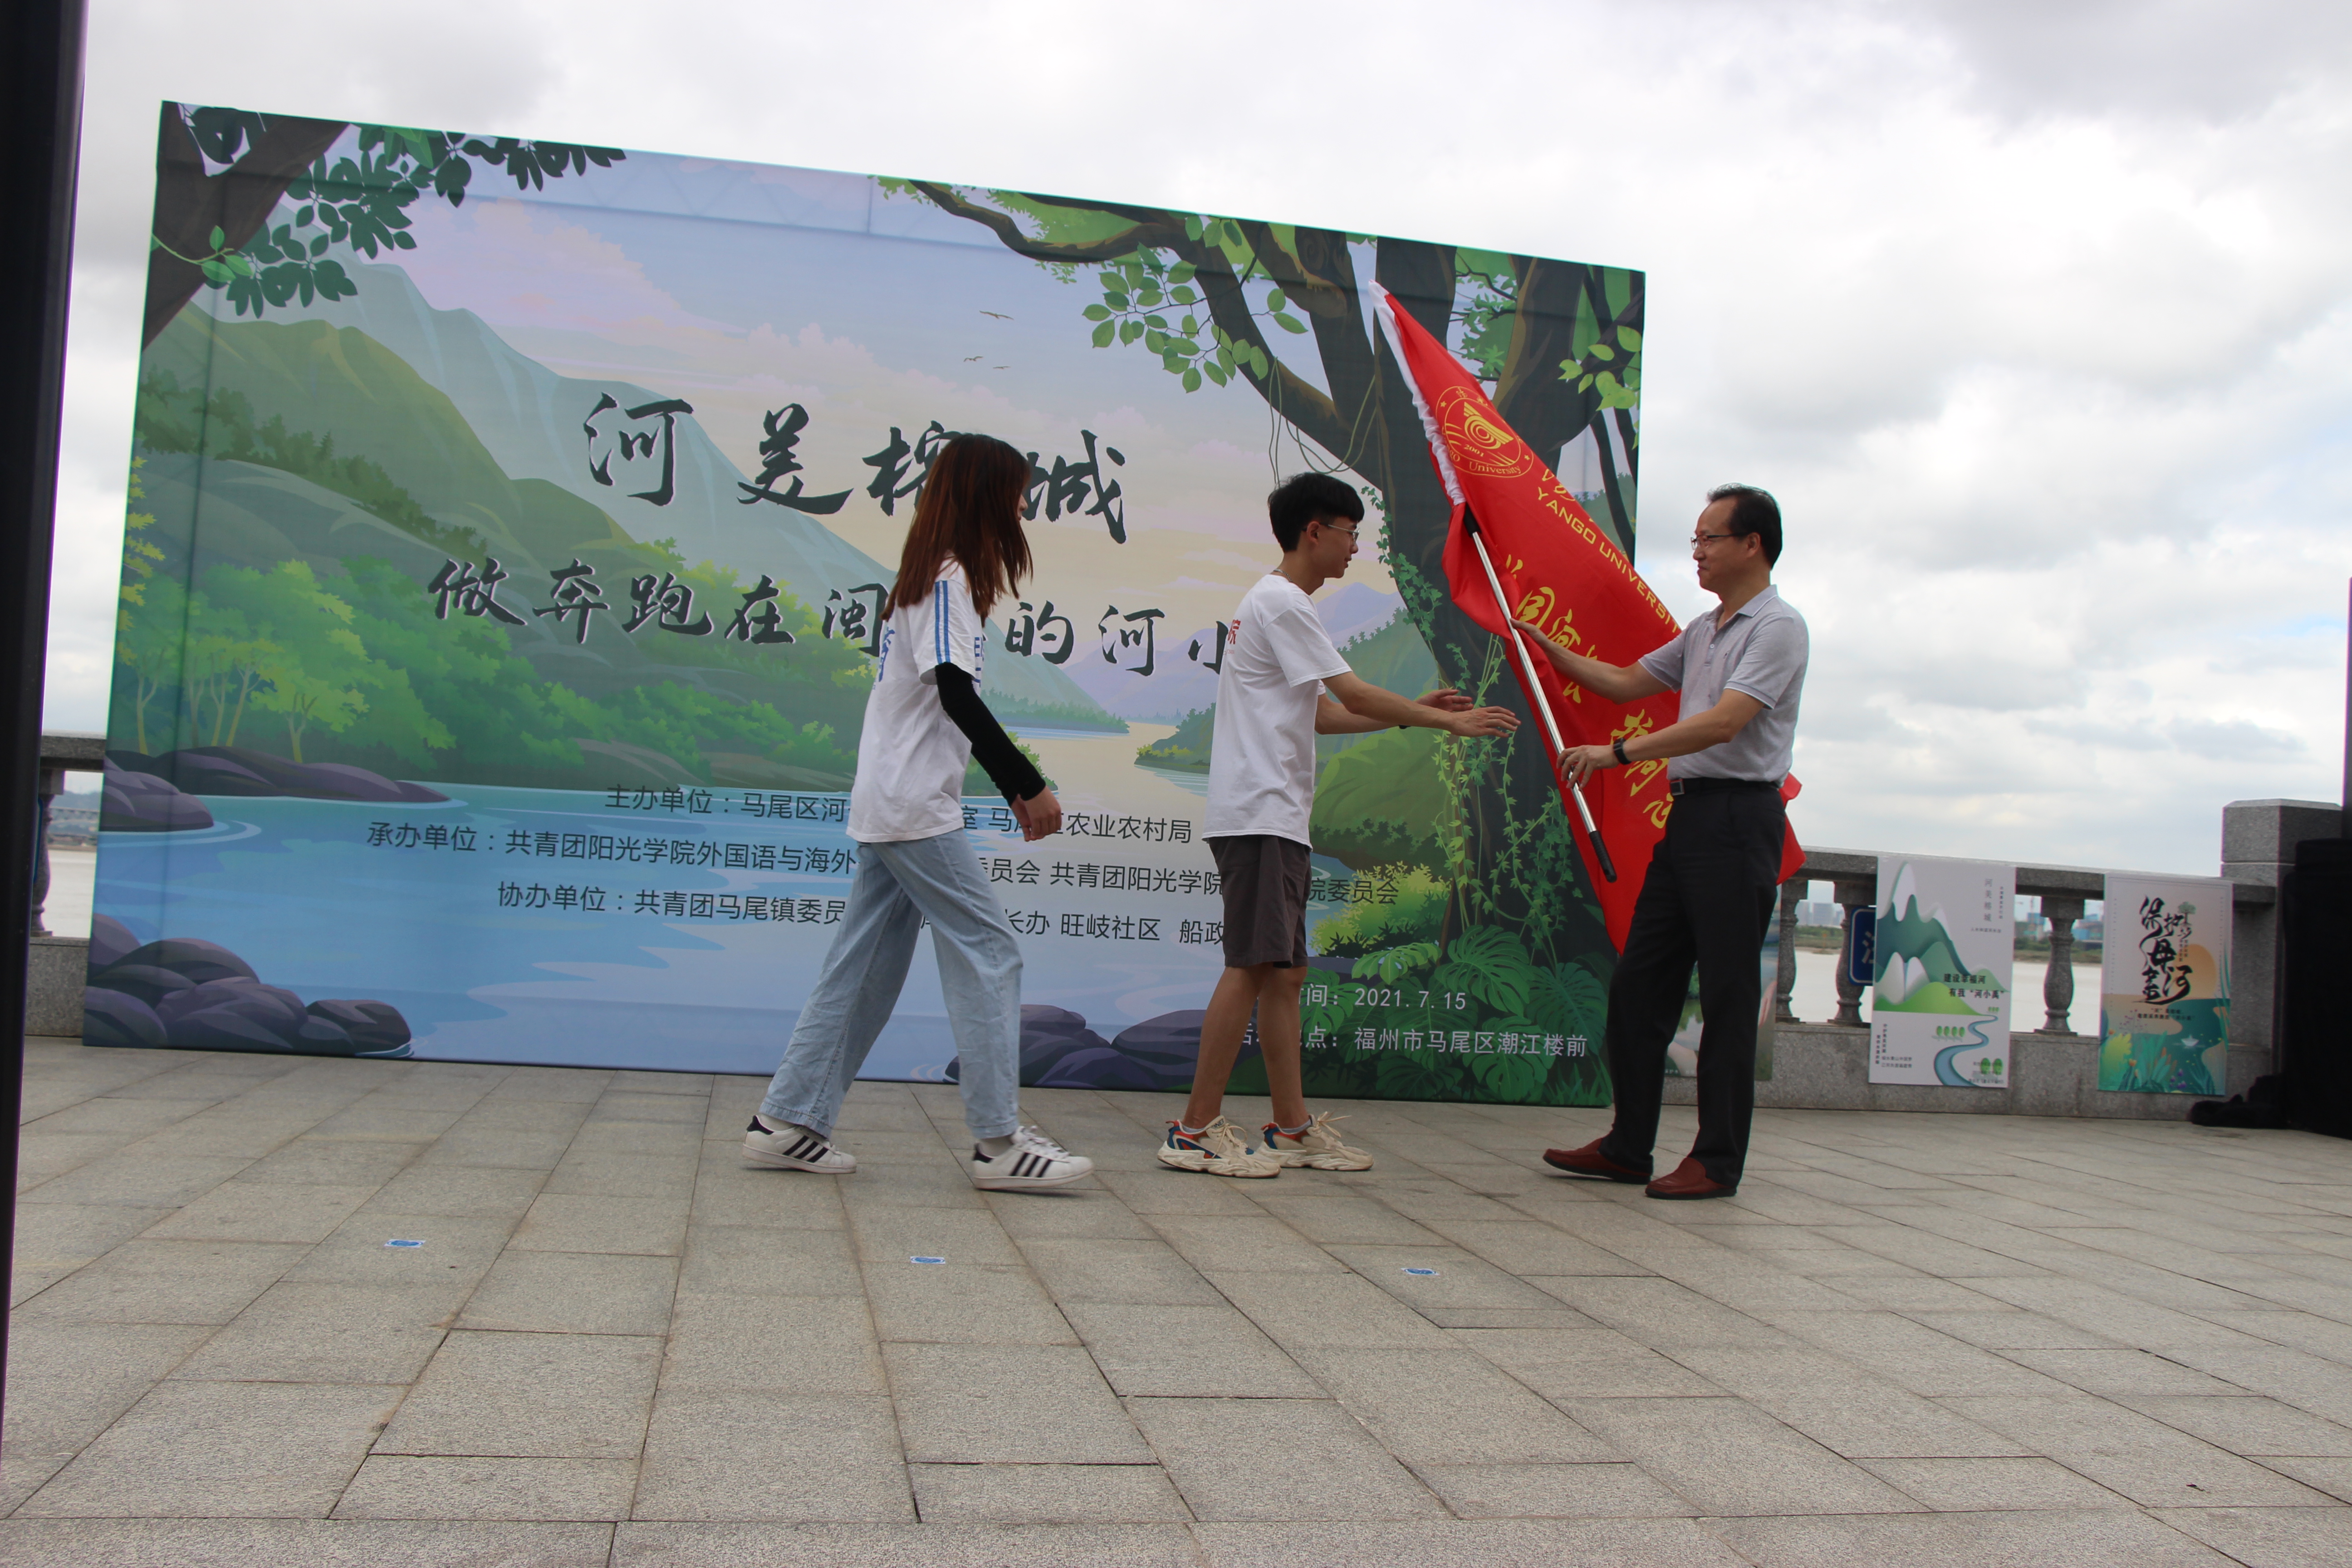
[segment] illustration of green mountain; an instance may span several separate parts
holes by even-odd
[[[605,511],[544,480],[509,479],[450,400],[418,376],[403,360],[363,332],[315,321],[219,323],[199,311],[184,311],[150,347],[142,363],[140,419],[143,440],[159,450],[223,452],[233,432],[213,426],[279,426],[372,463],[446,531],[436,543],[462,552],[469,533],[483,552],[497,555],[518,586],[535,591],[546,574],[579,553],[633,542]]]
[[[386,351],[450,405],[496,468],[520,483],[546,485],[607,513],[625,538],[667,541],[686,561],[720,563],[748,583],[768,574],[809,605],[824,606],[829,593],[894,581],[894,571],[823,525],[786,507],[742,504],[744,476],[690,414],[679,416],[671,426],[673,493],[665,505],[634,495],[632,484],[598,485],[592,474],[583,422],[606,397],[625,410],[677,395],[678,388],[649,388],[627,382],[563,376],[514,349],[473,311],[436,310],[398,266],[352,263],[349,269],[360,287],[357,296],[273,310],[271,321],[296,321],[356,331]],[[985,681],[988,698],[1000,713],[1073,727],[1121,731],[1125,726],[1059,668],[1039,659],[1006,656],[990,660]],[[226,306],[208,293],[174,325]],[[224,321],[223,333],[238,331],[245,324]]]
[[[1979,1015],[1985,1010],[1955,995],[1950,986],[1964,984],[1973,989],[2000,991],[1990,974],[1974,971],[1959,955],[1958,945],[1945,926],[1940,908],[1923,915],[1919,910],[1916,877],[1908,862],[1899,868],[1889,898],[1889,911],[1879,918],[1876,928],[1875,1011]]]
[[[674,575],[722,626],[743,599],[734,574],[632,539],[602,510],[547,481],[507,476],[450,401],[365,333],[315,322],[223,324],[184,311],[143,361],[136,430],[147,510],[126,580],[111,736],[145,752],[198,744],[282,748],[289,756],[457,781],[600,789],[614,783],[835,789],[847,786],[871,665],[855,645],[819,636],[817,615],[789,592],[771,600],[788,645],[621,630],[633,576]],[[551,567],[578,560],[594,569],[607,606],[590,637],[548,615]],[[506,574],[497,587],[506,622],[431,587],[452,561],[479,568],[494,554]]]

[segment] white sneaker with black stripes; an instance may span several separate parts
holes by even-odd
[[[971,1181],[976,1187],[990,1190],[1027,1190],[1055,1187],[1072,1183],[1090,1173],[1094,1167],[1091,1159],[1072,1154],[1033,1126],[1021,1126],[1013,1136],[1012,1145],[992,1160],[975,1144],[970,1167]]]
[[[831,1174],[846,1174],[856,1170],[855,1156],[831,1143],[828,1139],[797,1125],[778,1121],[755,1114],[747,1130],[743,1149],[745,1163],[761,1167],[799,1170]]]

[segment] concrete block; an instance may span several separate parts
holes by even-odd
[[[1444,1505],[1338,1405],[1330,1401],[1178,1399],[1129,1400],[1129,1411],[1198,1520],[1265,1521],[1393,1520],[1444,1516]],[[1308,1557],[1296,1561],[1336,1561],[1331,1557]]]
[[[661,1335],[668,1331],[677,1275],[676,1258],[605,1253],[509,1251],[500,1257],[469,1299],[457,1327],[471,1330],[503,1330],[572,1334]]]
[[[1850,1514],[1904,1511],[1916,1505],[1875,1477],[1738,1399],[1571,1400],[1563,1406],[1575,1420],[1708,1514]]]
[[[2222,816],[2221,874],[2232,879],[2276,885],[2278,868],[2293,868],[2296,845],[2307,839],[2342,836],[2343,810],[2335,803],[2283,799],[2238,801],[2224,805]]]
[[[1163,1241],[1113,1238],[1044,1238],[1024,1240],[1021,1250],[1040,1280],[1058,1303],[1154,1303],[1170,1305],[1223,1306],[1223,1299],[1188,1260]]]
[[[1849,1564],[1966,1563],[1981,1568],[2018,1568],[2061,1562],[2070,1568],[2231,1568],[2232,1562],[2147,1514],[2126,1508],[1930,1513],[1853,1518],[1750,1518],[1716,1521],[1714,1531],[1746,1561],[1766,1568],[1823,1568]]]
[[[1299,1364],[1372,1432],[1390,1454],[1412,1466],[1515,1463],[1565,1464],[1618,1460],[1621,1455],[1471,1351],[1376,1351],[1297,1352]]]
[[[633,1458],[641,1451],[661,1352],[660,1341],[648,1337],[465,1331],[451,1333],[377,1443],[375,1452],[397,1454],[540,1458]]]
[[[927,1521],[1030,1523],[1186,1521],[1192,1516],[1163,1470],[1152,1465],[917,1464],[908,1467],[922,1518]]]
[[[741,1392],[787,1401],[801,1394],[884,1394],[889,1391],[870,1320],[861,1302],[820,1297],[793,1297],[733,1291],[709,1295],[681,1292],[674,1304],[661,1384],[663,1392]]]
[[[511,1245],[520,1249],[676,1255],[684,1244],[689,1199],[683,1194],[674,1197],[620,1197],[552,1194],[542,1191],[515,1231]]]
[[[1016,1346],[1073,1345],[1077,1342],[1060,1311],[1025,1268],[968,1268],[950,1258],[945,1266],[877,1263],[868,1266],[864,1277],[877,1333],[881,1341]]]
[[[1321,1397],[1325,1391],[1243,1315],[1221,1300],[1213,1305],[1133,1304],[1063,1300],[1061,1307],[1113,1389],[1122,1395],[1205,1397]]]
[[[609,1568],[739,1568],[752,1563],[762,1568],[1005,1568],[1006,1564],[1047,1563],[1068,1568],[1200,1568],[1202,1559],[1184,1524],[1002,1524],[953,1521],[914,1523],[647,1522],[621,1523],[614,1531]]]
[[[476,1521],[219,1519],[139,1519],[35,1520],[19,1517],[0,1524],[0,1568],[42,1568],[59,1563],[154,1564],[170,1568],[380,1568],[395,1563],[402,1568],[609,1568],[613,1526],[603,1522],[540,1523]]]
[[[1084,1349],[1046,1345],[955,1345],[885,1344],[899,1430],[910,1462],[984,1463],[1150,1463],[1153,1457]]]
[[[1688,1517],[1698,1510],[1630,1462],[1597,1463],[1512,1463],[1418,1466],[1415,1472],[1460,1516],[1466,1519],[1533,1518]]]
[[[666,1394],[656,1405],[648,1432],[634,1513],[640,1520],[761,1520],[913,1521],[915,1514],[890,1400],[873,1396],[813,1395],[781,1401],[771,1394],[715,1391]]]
[[[301,1244],[133,1239],[39,1293],[17,1310],[23,1318],[79,1322],[221,1324],[235,1317],[310,1250]]]
[[[865,1293],[864,1280],[845,1231],[839,1229],[794,1229],[696,1223],[689,1227],[678,1281],[683,1291],[704,1293],[733,1292],[768,1296],[859,1298]]]
[[[30,938],[27,956],[26,1035],[53,1037],[79,1037],[83,1028],[83,999],[89,959],[88,938],[46,936]]]
[[[370,1519],[478,1521],[613,1521],[626,1518],[637,1479],[637,1464],[629,1460],[450,1458],[374,1455],[365,1459],[331,1515],[338,1520]]]
[[[320,1517],[328,1513],[400,1398],[397,1386],[169,1382],[152,1391],[28,1500],[19,1511],[26,1516],[201,1517],[247,1516]]]

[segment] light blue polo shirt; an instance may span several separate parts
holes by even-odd
[[[1765,706],[1731,741],[1668,761],[1669,779],[1713,778],[1765,781],[1778,784],[1790,772],[1801,697],[1809,658],[1809,633],[1804,618],[1769,584],[1717,629],[1718,610],[1697,616],[1674,641],[1640,658],[1640,666],[1668,687],[1680,689],[1682,717],[1688,718],[1715,708],[1727,689],[1743,692]]]

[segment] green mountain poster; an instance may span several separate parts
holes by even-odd
[[[2014,868],[1996,864],[1914,856],[1883,856],[1879,858],[1870,1060],[1870,1082],[1990,1088],[2007,1087],[2014,935]]]

